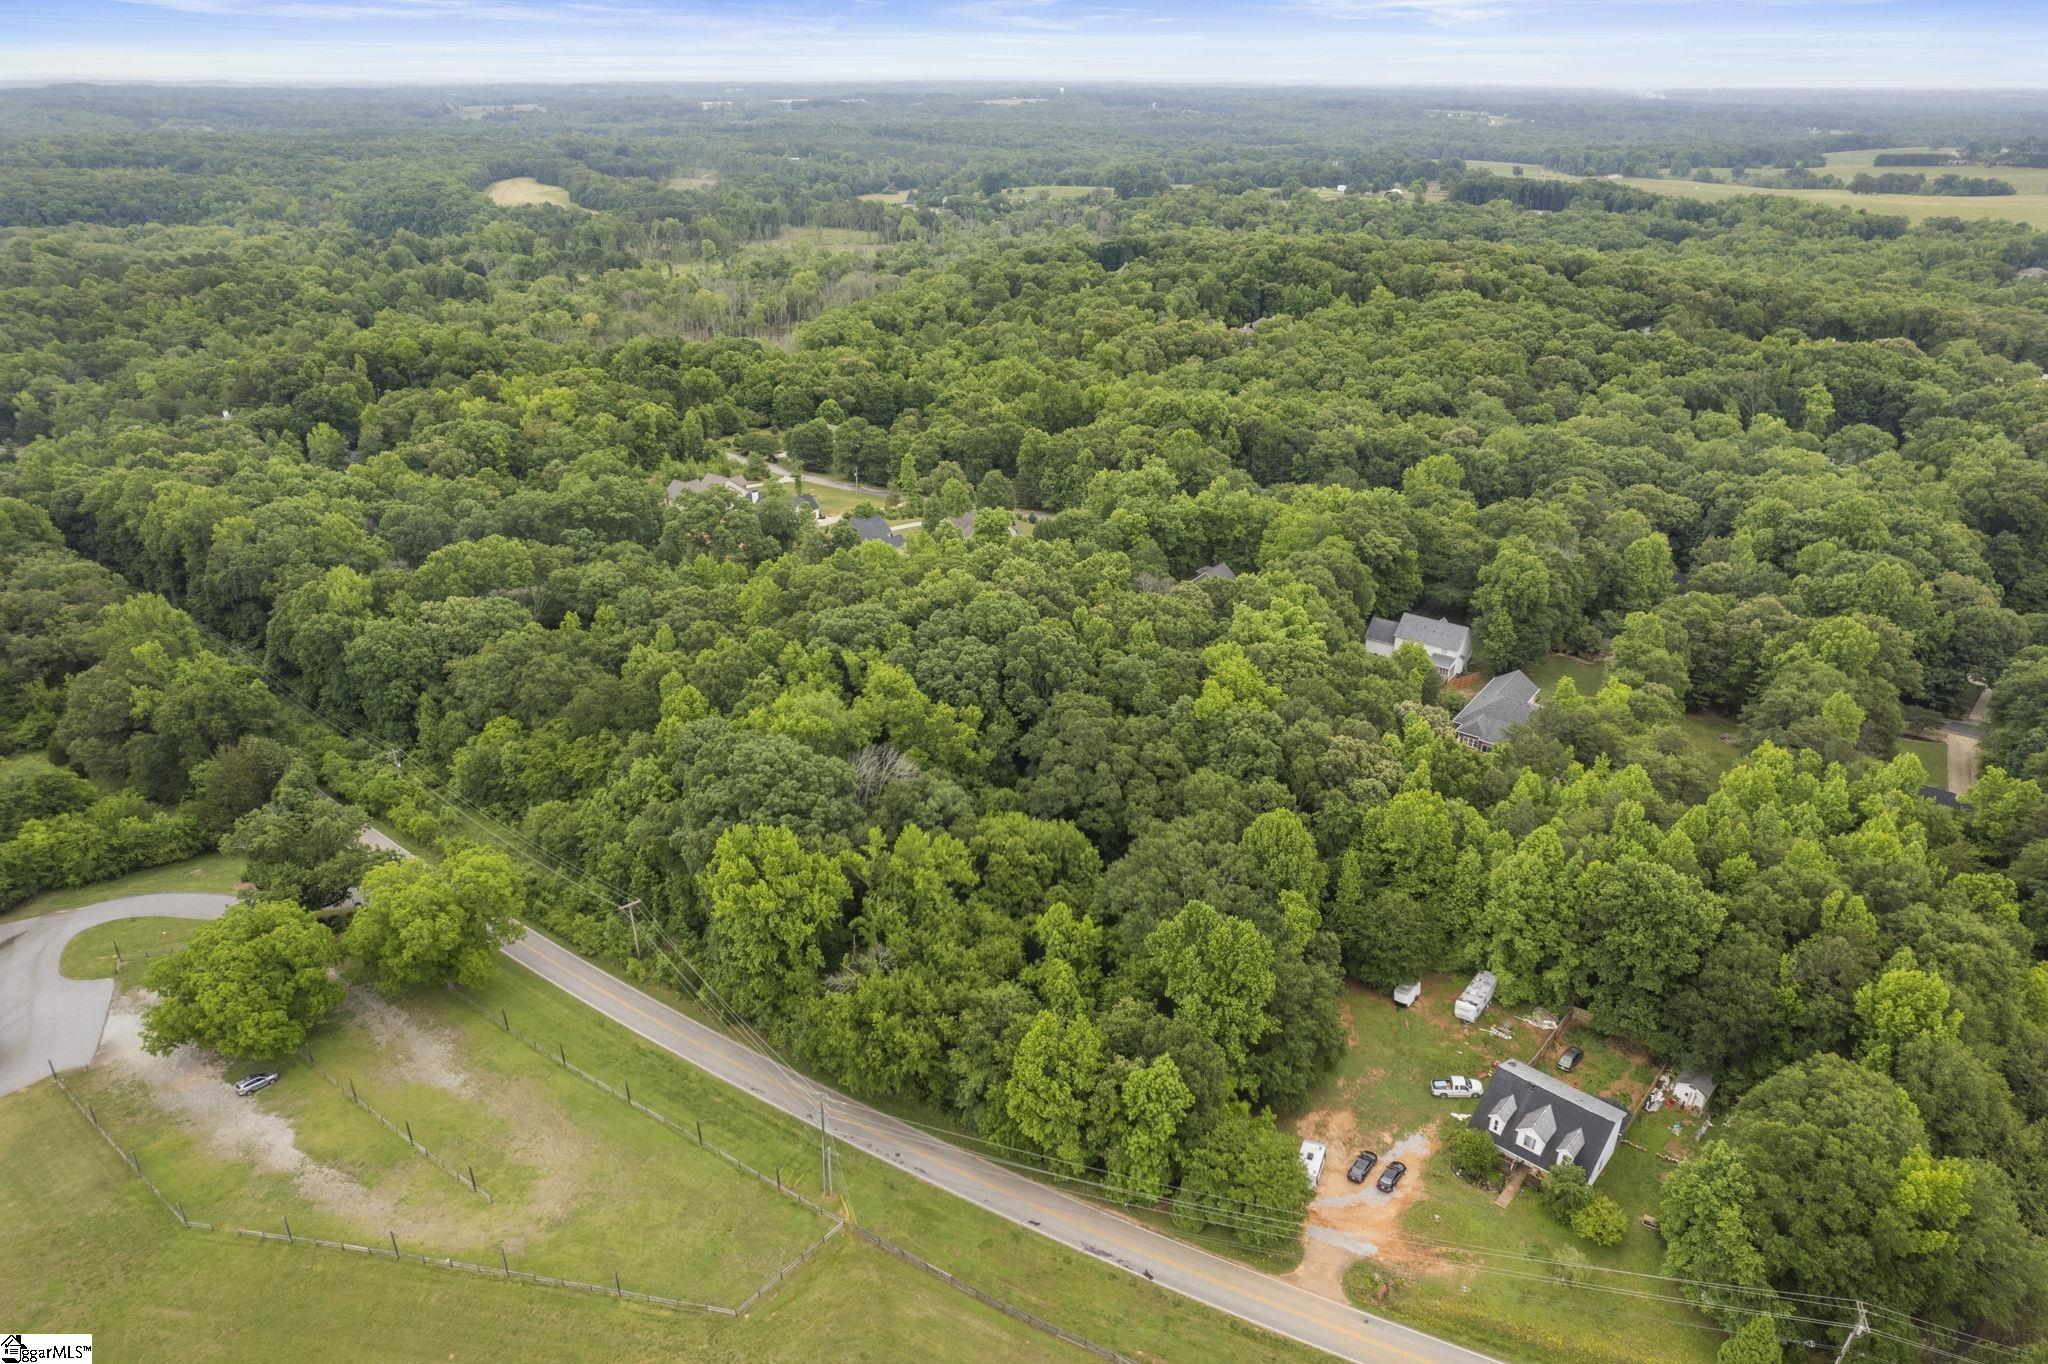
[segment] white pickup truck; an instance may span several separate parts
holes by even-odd
[[[1477,1079],[1461,1076],[1452,1076],[1447,1078],[1433,1079],[1430,1085],[1432,1095],[1441,1098],[1463,1098],[1477,1096],[1483,1091],[1483,1085]]]

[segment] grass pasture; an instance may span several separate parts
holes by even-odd
[[[858,200],[895,205],[906,204],[912,191],[908,190],[876,192],[865,193],[857,196]]]
[[[704,190],[715,188],[719,182],[719,177],[716,172],[706,170],[672,175],[666,183],[669,188],[679,189]]]
[[[549,205],[573,207],[568,191],[562,187],[546,184],[531,177],[513,177],[496,181],[486,187],[485,192],[497,206],[504,207]]]
[[[1039,199],[1060,200],[1072,200],[1083,199],[1099,193],[1110,193],[1108,186],[1040,184],[1024,186],[1011,186],[1001,192],[1012,199],[1033,200]]]
[[[110,1358],[215,1360],[278,1357],[307,1361],[360,1360],[367,1340],[381,1357],[404,1359],[745,1359],[795,1363],[828,1358],[861,1361],[976,1359],[993,1364],[1084,1357],[875,1250],[841,1237],[739,1321],[422,1267],[181,1230],[47,1081],[0,1100],[0,1216],[13,1231],[0,1241],[0,1282],[6,1283],[10,1321],[35,1329],[91,1331]]]
[[[393,1231],[408,1249],[485,1264],[498,1263],[501,1246],[514,1268],[597,1283],[621,1282],[640,1291],[713,1305],[735,1305],[825,1232],[830,1222],[567,1073],[450,996],[427,993],[393,1004],[358,991],[340,1015],[316,1031],[310,1044],[318,1064],[457,1170],[472,1166],[489,1203],[419,1156],[300,1059],[275,1064],[283,1079],[250,1099],[236,1099],[224,1083],[248,1067],[209,1062],[189,1051],[148,1059],[133,1045],[133,1009],[117,1004],[99,1060],[73,1087],[190,1217],[231,1227],[279,1230],[359,1244],[382,1244]]]

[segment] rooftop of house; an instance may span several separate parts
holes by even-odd
[[[862,541],[873,541],[885,543],[895,548],[904,548],[904,538],[891,529],[887,521],[880,516],[850,517],[848,522]]]
[[[1712,1076],[1702,1071],[1685,1071],[1677,1075],[1676,1084],[1690,1088],[1697,1092],[1704,1098],[1711,1098],[1717,1087],[1717,1082]]]
[[[1453,720],[1454,728],[1459,735],[1473,738],[1490,745],[1500,742],[1512,728],[1529,720],[1537,708],[1541,688],[1522,671],[1516,670],[1493,677],[1466,705]]]
[[[1397,622],[1388,618],[1375,616],[1370,619],[1366,638],[1368,643],[1375,643],[1392,646],[1397,643]]]
[[[1520,1159],[1549,1169],[1564,1157],[1587,1168],[1589,1179],[1597,1176],[1600,1169],[1588,1162],[1603,1162],[1611,1137],[1627,1123],[1624,1110],[1520,1061],[1506,1059],[1495,1068],[1468,1124],[1489,1134],[1499,1148]],[[1528,1132],[1541,1139],[1535,1150],[1516,1142],[1517,1133]],[[1502,1132],[1491,1133],[1489,1123],[1497,1114],[1505,1119]]]
[[[1402,641],[1414,641],[1429,649],[1446,653],[1461,654],[1469,652],[1470,628],[1442,619],[1423,616],[1409,612],[1402,615],[1396,629],[1397,638]]]
[[[1237,576],[1235,571],[1227,562],[1219,561],[1199,568],[1192,576],[1191,581],[1203,581],[1210,580],[1233,581]]]

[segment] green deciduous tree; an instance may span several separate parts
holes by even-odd
[[[437,865],[412,858],[371,868],[364,882],[365,903],[351,918],[341,940],[343,949],[381,992],[394,996],[413,986],[455,983],[474,987],[485,983],[497,967],[499,946],[519,934],[516,919],[525,906],[524,884],[510,859],[494,851],[472,847],[455,853]]]
[[[345,987],[329,973],[339,954],[332,932],[300,907],[279,900],[232,905],[221,919],[197,929],[186,949],[150,963],[144,981],[160,998],[144,1017],[144,1048],[162,1056],[188,1041],[235,1058],[268,1058],[289,1055],[341,1000]]]

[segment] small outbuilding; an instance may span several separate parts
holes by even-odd
[[[1671,1094],[1672,1101],[1680,1107],[1693,1112],[1704,1112],[1718,1085],[1713,1077],[1701,1071],[1688,1071],[1679,1074],[1674,1083]]]

